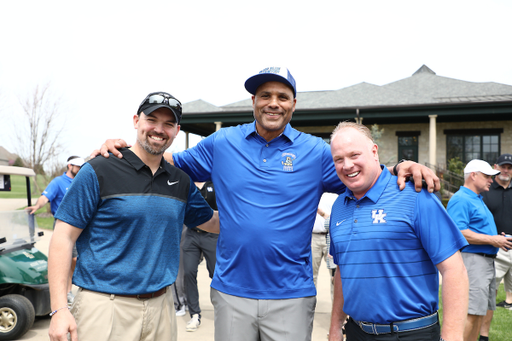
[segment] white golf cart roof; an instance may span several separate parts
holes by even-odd
[[[28,168],[11,166],[0,166],[0,174],[3,175],[19,175],[23,176],[34,177],[35,173],[32,169]]]

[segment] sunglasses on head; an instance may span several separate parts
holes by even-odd
[[[170,106],[171,108],[181,110],[181,103],[176,99],[170,95],[162,93],[158,93],[160,94],[156,94],[148,95],[141,105],[146,104],[144,103],[153,104],[166,104]]]

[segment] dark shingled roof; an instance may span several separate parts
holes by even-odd
[[[442,103],[508,101],[512,100],[512,86],[491,82],[476,83],[439,76],[424,64],[410,77],[381,86],[364,82],[337,90],[301,92],[297,92],[297,110],[304,109],[339,108],[360,108],[382,106],[420,105]],[[219,107],[200,100],[184,104],[184,113],[201,113],[219,111],[239,111],[252,110],[252,103],[251,98]]]
[[[438,115],[437,122],[458,122],[462,120],[478,121],[501,120],[509,120],[512,115],[512,86],[491,82],[470,82],[439,76],[424,64],[412,76],[381,86],[364,82],[337,90],[298,92],[296,109],[291,122],[296,127],[332,126],[343,120],[353,120],[358,112],[366,124],[419,123],[427,123],[431,114]],[[215,131],[217,121],[222,122],[223,127],[236,125],[253,121],[252,100],[249,98],[244,100],[218,107],[200,100],[184,104],[183,118],[181,124],[182,130],[205,136]]]

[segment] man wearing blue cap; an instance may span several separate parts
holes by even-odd
[[[321,139],[293,129],[289,123],[295,110],[297,90],[295,80],[286,67],[269,67],[246,80],[245,87],[252,95],[254,122],[234,127],[223,128],[204,139],[192,149],[164,157],[187,173],[196,181],[212,180],[215,184],[221,229],[217,246],[217,262],[211,286],[211,298],[215,311],[215,341],[244,340],[250,341],[311,340],[312,327],[316,301],[311,258],[311,235],[317,209],[321,196],[324,192],[342,193],[345,189],[336,174],[328,144]],[[435,175],[426,167],[407,162],[400,165],[401,187],[405,186],[405,175],[413,171],[418,181],[423,175],[433,191]],[[125,141],[110,140],[101,147],[104,155],[109,148],[119,158],[116,146],[125,146]]]
[[[133,123],[137,133],[137,142],[133,147],[123,150],[125,158],[95,158],[84,165],[70,187],[56,214],[58,220],[50,243],[48,269],[52,310],[49,334],[52,341],[68,341],[67,334],[71,333],[71,341],[144,340],[177,340],[176,318],[171,290],[166,290],[176,279],[179,262],[179,250],[183,224],[218,233],[218,214],[212,210],[188,175],[165,161],[162,155],[172,143],[180,129],[181,103],[168,93],[159,92],[149,94],[140,105],[137,114],[133,116]],[[69,313],[67,306],[65,289],[72,245],[76,242],[79,256],[72,282],[80,288]]]

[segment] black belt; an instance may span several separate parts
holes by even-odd
[[[476,254],[487,258],[493,258],[493,259],[497,257],[495,253],[494,255],[492,254],[478,253],[474,253]]]
[[[438,323],[438,313],[436,312],[432,314],[424,317],[404,321],[394,322],[389,325],[377,324],[366,322],[359,321],[352,319],[365,333],[375,335],[392,333],[393,332],[403,332],[422,329],[426,328]]]
[[[198,229],[193,229],[191,230],[201,234],[208,234],[209,232]]]
[[[315,234],[325,235],[328,233],[326,232],[312,232]]]
[[[167,286],[155,292],[151,293],[136,295],[112,294],[120,297],[136,298],[139,299],[146,299],[155,298],[161,296],[166,293]],[[90,291],[92,290],[84,289],[82,287],[82,290],[84,290]],[[104,294],[110,295],[111,294],[105,293],[101,293]],[[96,291],[92,291],[93,292],[95,292]]]

